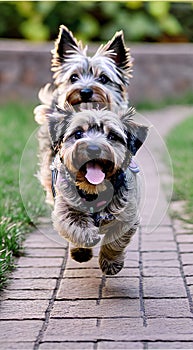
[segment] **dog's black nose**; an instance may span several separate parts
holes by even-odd
[[[94,158],[98,158],[100,156],[101,152],[100,146],[99,148],[97,145],[92,144],[88,146],[87,149],[88,156],[93,159]]]
[[[84,88],[80,90],[80,95],[83,102],[88,102],[92,96],[93,94],[93,90],[90,88]]]

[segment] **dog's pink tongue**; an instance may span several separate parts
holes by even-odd
[[[99,164],[88,163],[86,167],[87,172],[85,176],[88,181],[92,184],[96,185],[102,183],[105,177],[105,173],[102,170]]]

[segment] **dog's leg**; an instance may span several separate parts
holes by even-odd
[[[38,154],[39,159],[39,163],[40,167],[38,176],[40,181],[46,192],[46,203],[53,205],[54,202],[53,197],[51,185],[51,171],[50,166],[52,163],[53,156],[53,152],[51,148],[51,143],[49,138],[48,127],[46,123],[44,123],[44,124],[40,126],[38,134],[39,148],[39,156]]]
[[[64,196],[60,194],[57,194],[55,202],[54,210],[52,215],[53,223],[54,227],[59,234],[78,248],[89,248],[94,246],[100,241],[99,232],[99,228],[95,227],[92,219],[89,214],[85,212],[81,212],[72,207],[68,204],[67,204]]]
[[[101,269],[104,274],[109,275],[114,275],[116,274],[123,268],[124,264],[124,250],[126,247],[130,242],[131,238],[134,234],[136,231],[138,224],[138,223],[131,228],[125,233],[121,234],[122,228],[122,224],[118,223],[116,228],[117,230],[112,233],[107,232],[104,237],[101,244],[101,247],[99,255],[99,264]]]

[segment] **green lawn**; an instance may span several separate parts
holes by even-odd
[[[193,224],[193,115],[172,130],[167,139],[167,144],[170,155],[172,159],[174,172],[174,185],[173,200],[182,200],[186,201],[186,214],[188,214],[190,220]]]
[[[1,152],[0,163],[1,174],[0,179],[0,288],[5,284],[7,274],[13,266],[15,256],[19,256],[22,252],[22,242],[27,231],[29,231],[36,219],[41,214],[43,210],[38,199],[37,191],[34,191],[39,184],[34,175],[37,165],[37,141],[34,131],[38,128],[33,117],[33,105],[12,104],[1,105],[0,112],[0,148]]]
[[[138,110],[154,110],[164,108],[167,106],[178,105],[192,105],[193,103],[193,93],[192,91],[188,91],[185,93],[178,98],[167,96],[169,97],[159,101],[150,100],[139,102],[135,105],[135,108]]]

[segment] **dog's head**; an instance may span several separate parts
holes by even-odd
[[[104,185],[106,180],[110,181],[117,172],[121,170],[125,171],[129,164],[132,157],[142,145],[147,135],[148,127],[134,123],[131,118],[135,110],[131,109],[124,113],[120,117],[117,113],[104,109],[83,109],[77,112],[72,107],[68,106],[65,110],[59,110],[53,114],[51,119],[48,114],[49,125],[49,129],[53,144],[56,150],[59,154],[62,162],[75,181],[77,187],[87,193],[93,194],[104,190]]]
[[[116,33],[112,39],[107,44],[100,47],[93,57],[87,56],[87,47],[83,48],[82,43],[77,41],[73,35],[63,24],[60,29],[58,38],[55,43],[55,48],[52,52],[53,56],[52,63],[52,70],[54,73],[54,83],[57,90],[57,95],[56,97],[58,105],[62,108],[66,101],[72,105],[79,104],[83,102],[100,102],[106,104],[120,104],[128,100],[128,93],[127,88],[131,75],[132,61],[129,50],[125,45],[122,31]]]

